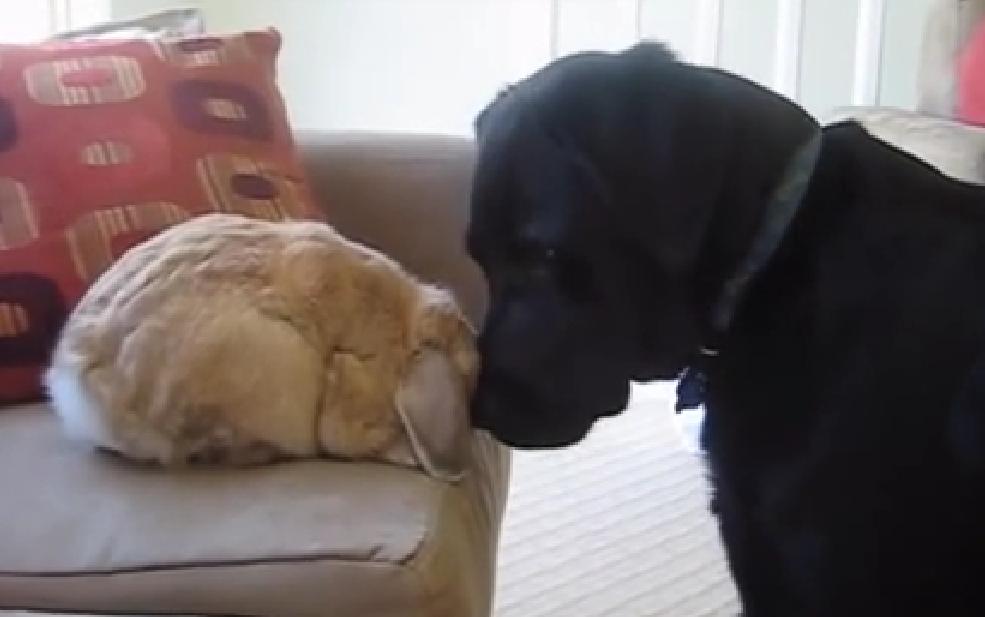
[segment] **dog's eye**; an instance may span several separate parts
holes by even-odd
[[[526,284],[540,285],[548,281],[557,286],[573,300],[587,300],[592,297],[594,285],[592,269],[587,261],[568,251],[551,245],[536,243],[529,243],[516,248],[514,255],[516,259],[514,264],[517,281],[522,281]]]

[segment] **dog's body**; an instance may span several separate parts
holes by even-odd
[[[783,178],[785,164],[818,129],[800,109],[733,76],[678,63],[658,47],[642,45],[619,55],[588,54],[559,61],[504,95],[481,115],[470,246],[491,282],[492,304],[482,339],[483,369],[474,407],[475,421],[508,443],[523,446],[561,446],[581,439],[596,418],[610,414],[626,402],[624,385],[630,378],[670,378],[697,361],[708,376],[705,435],[717,512],[727,553],[747,616],[985,615],[985,345],[985,189],[954,181],[848,123],[827,127],[797,214],[780,243],[744,289],[728,327],[717,329],[711,317],[736,269],[767,223],[770,195]],[[718,354],[698,360],[704,345],[713,345]]]
[[[854,125],[827,128],[823,151],[800,217],[779,252],[753,285],[709,370],[706,438],[723,538],[749,615],[982,615],[981,574],[985,569],[985,397],[985,191],[950,182],[906,156],[870,138]]]

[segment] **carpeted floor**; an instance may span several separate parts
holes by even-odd
[[[496,617],[637,617],[652,616],[695,617],[737,615],[738,608],[714,522],[707,509],[708,491],[702,460],[684,447],[685,440],[672,412],[671,389],[660,386],[638,387],[631,406],[622,416],[601,422],[585,442],[571,449],[542,453],[520,452],[515,453],[512,485],[500,552]]]

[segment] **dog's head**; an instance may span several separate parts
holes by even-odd
[[[618,413],[626,404],[631,380],[671,379],[677,376],[708,336],[710,307],[756,232],[760,214],[793,151],[816,130],[816,124],[798,107],[739,77],[678,62],[659,44],[642,44],[619,54],[589,53],[561,59],[503,93],[476,120],[478,148],[468,240],[469,251],[485,272],[491,295],[490,309],[480,340],[482,369],[473,407],[473,421],[510,445],[525,447],[564,446],[582,439],[597,418]]]

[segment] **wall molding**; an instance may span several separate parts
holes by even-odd
[[[804,33],[806,18],[806,0],[778,0],[776,39],[774,58],[773,85],[775,90],[793,100],[798,100],[801,92],[801,79],[804,42]]]
[[[694,50],[695,52],[694,63],[712,66],[719,66],[720,62],[722,31],[722,19],[724,0],[695,0],[697,4],[697,13]]]
[[[885,30],[886,0],[860,0],[855,39],[856,44],[855,49],[854,72],[852,95],[852,104],[866,106],[878,104],[881,81],[881,72]]]

